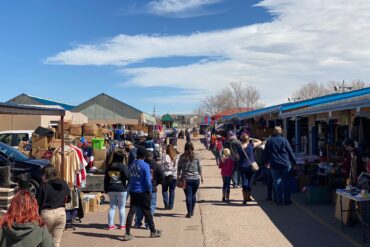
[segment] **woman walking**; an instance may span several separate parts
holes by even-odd
[[[48,229],[52,236],[54,243],[54,247],[59,247],[61,242],[62,235],[65,228],[66,222],[66,218],[65,205],[71,201],[71,193],[67,183],[63,180],[58,178],[57,169],[52,165],[47,165],[42,170],[42,176],[43,182],[36,196],[40,211],[41,211],[41,216],[45,223]]]
[[[39,208],[36,199],[28,191],[22,190],[17,193],[12,200],[9,208],[7,212],[0,220],[0,247],[16,246],[23,247],[33,246],[46,247],[52,247],[53,243],[52,238],[42,219],[39,214]]]
[[[200,185],[200,181],[203,183],[202,171],[199,159],[195,156],[194,152],[194,148],[193,143],[189,142],[185,144],[185,152],[181,155],[179,159],[178,172],[178,176],[181,180],[185,182],[184,190],[186,198],[187,215],[185,217],[190,218],[194,215],[194,211],[196,200],[196,193]]]
[[[104,187],[105,193],[109,194],[110,208],[108,214],[108,230],[118,229],[114,223],[114,221],[116,208],[118,207],[119,211],[119,216],[120,224],[119,229],[125,229],[125,209],[127,194],[127,183],[129,175],[128,174],[128,168],[123,164],[124,158],[123,153],[119,152],[115,152],[113,155],[113,161],[107,166],[105,174],[104,183]]]
[[[241,138],[242,144],[242,149],[243,149],[241,154],[239,154],[240,158],[240,164],[239,171],[241,175],[242,181],[243,203],[245,206],[249,200],[250,202],[251,200],[251,193],[254,173],[252,169],[252,162],[254,162],[254,148],[262,144],[262,142],[258,140],[254,142],[251,140],[247,134],[243,134]]]
[[[177,180],[178,155],[173,145],[168,145],[166,149],[166,154],[164,157],[163,161],[164,179],[162,186],[162,193],[164,205],[166,210],[172,210],[174,206],[175,192]]]

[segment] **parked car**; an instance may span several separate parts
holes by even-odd
[[[13,182],[19,182],[21,176],[26,177],[30,191],[36,193],[42,180],[41,176],[41,169],[45,166],[49,165],[50,161],[46,160],[42,160],[34,159],[30,158],[22,153],[16,149],[4,143],[0,143],[0,166],[4,166],[9,165],[11,166],[11,178]]]
[[[11,131],[1,131],[0,134],[0,142],[4,143],[10,146],[17,147],[18,147],[20,142],[23,141],[27,142],[31,140],[32,134],[35,131],[31,130],[13,130]]]

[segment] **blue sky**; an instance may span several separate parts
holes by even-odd
[[[123,0],[95,0],[35,1],[5,0],[0,2],[0,28],[2,36],[0,40],[0,85],[3,85],[0,101],[5,101],[21,93],[25,93],[72,104],[78,104],[103,92],[147,112],[151,112],[155,104],[159,113],[176,113],[193,112],[201,99],[234,81],[255,85],[262,92],[262,99],[267,105],[282,102],[300,85],[309,81],[369,79],[368,66],[370,62],[369,38],[370,8],[368,1],[360,0],[353,4],[343,0],[312,1],[276,0]]]

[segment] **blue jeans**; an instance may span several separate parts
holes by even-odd
[[[228,177],[224,176],[223,178],[222,176],[223,182],[223,191],[227,192],[231,192],[230,191],[231,177]]]
[[[177,180],[172,177],[168,176],[167,175],[164,179],[162,186],[162,192],[163,200],[165,208],[173,209],[174,206],[175,192]]]
[[[239,169],[239,173],[242,179],[242,185],[243,191],[248,191],[250,192],[252,188],[253,178],[254,173],[253,172],[251,168],[252,167],[240,167]]]
[[[110,208],[108,214],[108,224],[109,226],[113,226],[114,225],[115,211],[118,205],[119,213],[120,226],[125,226],[125,209],[127,194],[127,192],[108,192],[110,203]]]
[[[143,210],[142,212],[141,208],[136,208],[136,215],[135,226],[139,226],[138,227],[142,225],[142,221],[144,217]],[[151,213],[154,218],[155,210],[156,210],[157,194],[156,192],[152,192],[151,197],[151,201],[150,203]],[[146,221],[146,226],[148,226],[147,222]]]
[[[188,214],[191,215],[195,212],[194,211],[196,200],[196,194],[200,184],[200,180],[198,179],[187,179],[186,182],[186,187],[184,190],[186,198],[186,205]]]
[[[267,198],[269,199],[273,199],[276,203],[276,196],[274,192],[275,192],[275,189],[273,187],[273,179],[272,175],[271,168],[266,168],[264,172],[265,172],[265,180],[267,187]]]
[[[275,191],[276,199],[276,201],[278,205],[282,205],[290,202],[291,198],[290,197],[291,194],[290,189],[288,178],[289,178],[289,174],[291,167],[285,167],[287,168],[275,169],[271,169]]]
[[[232,176],[233,187],[236,188],[236,186],[240,185],[241,176],[239,170],[239,166],[236,161],[235,163],[234,161],[235,167],[234,165],[233,178]]]

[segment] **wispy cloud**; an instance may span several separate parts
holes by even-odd
[[[145,87],[162,86],[201,90],[212,93],[232,81],[241,81],[253,84],[262,91],[263,100],[269,103],[277,103],[283,101],[302,83],[314,80],[322,81],[335,80],[351,80],[355,78],[370,81],[368,70],[370,63],[370,0],[357,0],[353,3],[346,0],[263,0],[257,6],[265,8],[276,17],[271,22],[251,25],[232,29],[209,32],[170,36],[160,35],[119,35],[106,42],[95,44],[79,45],[47,59],[47,63],[77,65],[115,65],[130,80],[126,83]],[[136,68],[124,68],[128,64],[132,64],[154,58],[180,57],[215,57],[220,59],[200,61],[189,65],[164,68],[152,67],[142,67],[138,63]]]
[[[150,2],[149,2],[148,6],[149,12],[155,14],[159,15],[163,15],[183,13],[190,11],[198,10],[203,7],[209,5],[217,3],[223,1],[221,0],[155,0]]]

